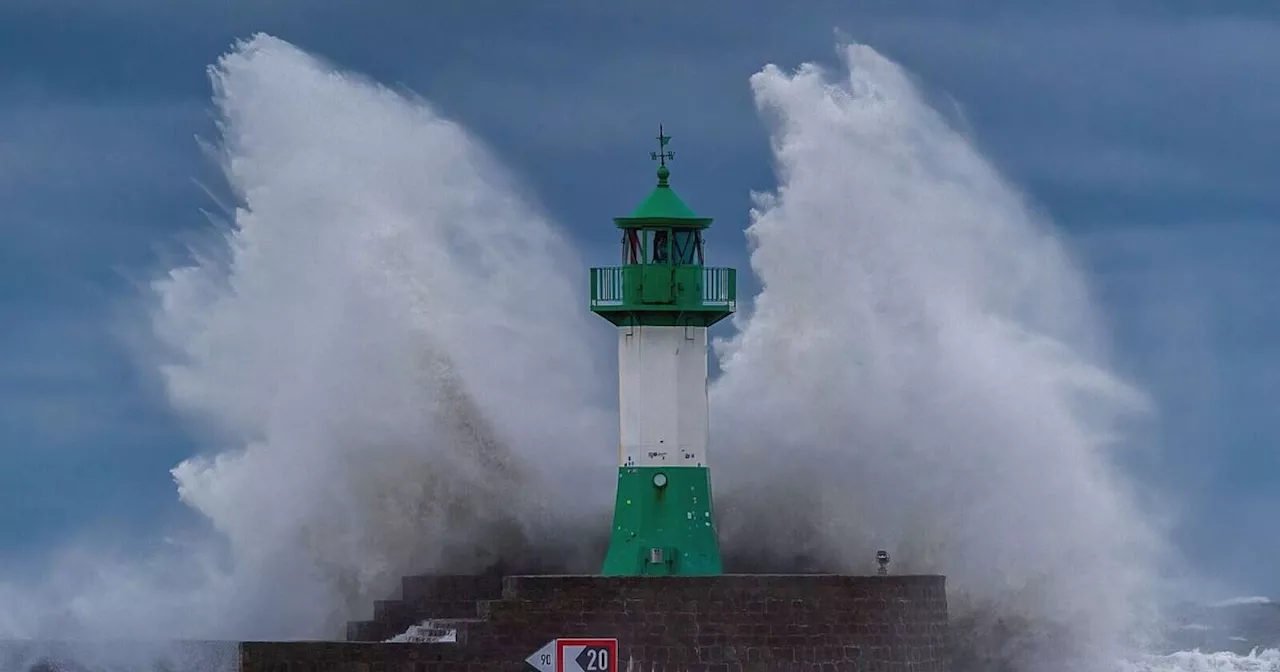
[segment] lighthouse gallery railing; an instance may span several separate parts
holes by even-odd
[[[675,266],[672,273],[673,283],[686,278],[698,281],[700,292],[696,306],[712,308],[723,307],[734,308],[736,304],[736,269],[721,267],[685,267]],[[635,302],[636,298],[630,295],[632,283],[639,283],[645,268],[641,265],[590,268],[591,307],[622,306],[629,302]]]

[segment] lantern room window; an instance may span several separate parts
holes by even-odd
[[[673,253],[674,263],[678,265],[703,265],[703,250],[701,232],[695,229],[675,229],[673,236]]]
[[[668,264],[670,257],[670,235],[668,230],[662,229],[651,232],[653,236],[652,254],[651,258],[653,264]]]
[[[702,264],[703,254],[701,232],[693,229],[628,229],[623,232],[621,242],[621,256],[623,265],[651,264],[656,265],[666,265],[673,264],[683,265]]]
[[[622,263],[625,265],[643,264],[644,256],[644,248],[642,236],[640,231],[633,229],[627,229],[623,231],[622,242]]]

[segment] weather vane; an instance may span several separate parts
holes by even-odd
[[[665,167],[665,161],[669,159],[674,159],[674,153],[670,151],[663,152],[662,149],[666,147],[671,137],[664,134],[662,125],[660,123],[660,132],[656,139],[659,140],[659,152],[651,152],[651,160],[660,160],[660,165]]]

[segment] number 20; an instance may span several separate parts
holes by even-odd
[[[607,672],[609,669],[609,653],[608,649],[602,648],[594,648],[586,650],[587,663],[586,668],[587,672]]]

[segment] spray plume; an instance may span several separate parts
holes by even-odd
[[[770,65],[751,79],[758,107],[769,122],[779,182],[776,192],[756,195],[749,235],[752,268],[764,287],[733,337],[717,344],[723,375],[712,387],[718,485],[725,494],[728,542],[776,559],[801,558],[829,570],[868,572],[876,548],[889,548],[899,571],[946,572],[957,613],[975,609],[1058,624],[1076,650],[1110,656],[1120,634],[1132,630],[1159,553],[1159,535],[1137,508],[1127,482],[1111,464],[1120,421],[1147,408],[1144,396],[1107,371],[1082,277],[1059,240],[973,146],[928,105],[901,69],[864,45],[840,50],[848,73],[837,80],[810,64],[789,75]]]
[[[289,638],[340,635],[344,620],[363,615],[411,572],[480,570],[500,559],[537,554],[539,544],[553,545],[572,568],[573,543],[557,531],[599,511],[584,511],[549,481],[584,473],[574,494],[607,502],[609,481],[592,476],[612,469],[610,415],[596,403],[610,387],[593,372],[590,314],[582,309],[575,253],[543,215],[517,199],[515,185],[481,145],[427,105],[330,67],[275,38],[259,36],[240,44],[211,70],[221,134],[217,152],[239,206],[218,245],[197,251],[198,263],[172,270],[154,284],[157,361],[173,406],[215,430],[223,450],[185,461],[173,470],[181,500],[207,519],[218,535],[148,565],[77,566],[77,579],[53,632],[27,617],[11,634],[37,636]],[[156,563],[182,581],[161,581]]]

